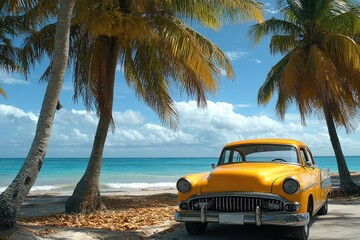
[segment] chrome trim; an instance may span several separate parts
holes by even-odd
[[[202,223],[206,222],[206,213],[207,203],[200,203],[200,210],[201,208],[200,217],[201,215],[200,219],[201,224]]]
[[[313,187],[313,185],[314,187],[316,183],[317,182],[313,183],[302,189],[301,188],[301,192],[303,192]]]
[[[259,206],[256,207],[255,218],[255,222],[257,226],[260,226],[261,224],[261,211]]]
[[[191,202],[189,201],[195,200],[201,198],[221,197],[251,197],[258,198],[271,199],[281,201],[285,203],[283,204],[290,203],[286,199],[278,195],[269,193],[249,192],[217,192],[219,193],[214,192],[216,193],[212,193],[200,194],[194,195],[187,199],[186,202]]]
[[[278,195],[268,193],[250,192],[226,192],[224,193],[212,193],[201,195],[202,194],[195,195],[191,197],[185,201],[179,203],[179,205],[185,203],[189,206],[188,211],[201,211],[201,204],[205,204],[206,211],[211,212],[255,212],[258,205],[262,211],[264,201],[268,201],[270,203],[277,203],[281,204],[280,209],[274,211],[279,213],[282,212],[287,213],[299,211],[301,204],[297,202],[290,202],[284,198]],[[287,211],[286,208],[287,205],[292,205],[297,208],[293,211]]]
[[[328,168],[324,169],[321,169],[321,188],[323,189],[329,186],[331,186],[331,180],[330,169]]]
[[[303,226],[309,223],[310,219],[309,213],[298,214],[282,213],[262,213],[241,213],[244,217],[244,224],[250,224],[271,225],[294,226]],[[175,216],[175,220],[178,222],[201,222],[200,212],[192,211],[181,211],[183,212],[176,211]],[[206,212],[206,222],[212,222],[219,223],[219,212]],[[234,214],[239,214],[238,212]]]
[[[329,186],[331,186],[331,178],[329,175],[329,177],[322,180],[321,187],[323,189]]]

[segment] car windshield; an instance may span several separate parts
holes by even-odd
[[[298,158],[296,149],[294,146],[286,145],[264,144],[257,144],[255,145],[241,145],[228,147],[223,150],[220,157],[218,165],[229,164],[227,163],[250,162],[270,162],[293,163],[298,163]]]

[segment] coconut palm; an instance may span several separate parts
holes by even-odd
[[[126,5],[120,5],[121,12],[129,14],[123,18],[119,27],[108,32],[102,28],[100,32],[91,29],[92,24],[87,24],[92,35],[102,34],[91,41],[86,37],[86,44],[82,43],[77,49],[77,54],[74,61],[76,91],[75,96],[82,95],[88,106],[94,102],[100,117],[88,166],[84,175],[76,187],[73,194],[66,202],[66,212],[89,212],[103,208],[101,201],[99,189],[99,180],[103,153],[108,129],[112,121],[111,117],[116,64],[119,60],[124,67],[125,77],[129,85],[134,87],[139,98],[143,100],[156,111],[163,122],[173,128],[177,127],[177,116],[175,107],[169,92],[172,85],[179,86],[189,95],[197,98],[199,106],[206,106],[206,92],[215,92],[217,84],[216,80],[220,75],[220,69],[225,69],[228,76],[232,77],[232,71],[229,61],[218,48],[181,21],[174,13],[178,13],[185,17],[198,18],[211,26],[219,26],[219,19],[213,17],[213,13],[218,12],[220,17],[230,16],[235,19],[239,12],[233,4],[226,13],[223,6],[216,4],[206,11],[201,11],[201,17],[197,16],[197,12],[206,7],[204,2],[190,9],[185,5],[177,8],[176,1],[166,1],[159,3],[149,1],[141,6],[130,2]],[[258,5],[249,5],[254,7],[254,16],[259,13]],[[101,13],[92,13],[91,17],[101,15]],[[95,21],[97,26],[98,22],[92,17],[90,21]],[[83,55],[88,52],[90,56]],[[115,36],[109,36],[111,32]]]
[[[356,128],[358,121],[358,113],[360,86],[360,48],[355,39],[359,36],[360,30],[359,6],[351,1],[345,0],[318,0],[314,1],[302,0],[279,0],[278,4],[280,11],[283,15],[283,19],[277,19],[273,18],[251,27],[249,34],[253,41],[258,42],[266,35],[272,35],[270,43],[270,52],[274,54],[279,53],[285,56],[272,67],[258,93],[258,103],[266,105],[277,91],[278,97],[276,104],[276,111],[281,119],[285,119],[285,114],[289,106],[294,103],[297,105],[303,124],[306,124],[305,118],[314,113],[325,117],[330,138],[336,158],[340,177],[340,189],[345,193],[357,192],[358,188],[351,178],[341,147],[336,130],[336,126],[344,126],[348,133]]]
[[[56,108],[66,68],[68,56],[69,33],[73,8],[76,0],[62,0],[59,7],[59,11],[55,37],[55,45],[52,71],[45,94],[37,125],[35,136],[31,147],[23,165],[16,177],[6,190],[0,195],[0,228],[11,228],[16,222],[16,217],[17,213],[35,181],[43,163],[50,137]],[[10,1],[11,4],[16,1]]]

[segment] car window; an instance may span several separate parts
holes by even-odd
[[[313,164],[311,165],[315,165],[315,162],[311,153],[307,148],[306,150],[307,154],[309,158],[309,161]]]
[[[296,163],[297,161],[297,156],[295,151],[272,151],[270,152],[260,152],[248,154],[246,157],[246,161],[257,162],[263,162],[280,161],[285,160],[282,162],[289,162]]]
[[[300,149],[300,150],[302,158],[305,162],[306,163],[312,165],[316,164],[315,163],[313,158],[312,155],[308,149],[305,149],[304,148]]]
[[[219,165],[231,163],[242,162],[273,162],[294,163],[298,163],[297,149],[293,146],[287,145],[263,144],[258,144],[256,145],[242,145],[229,147],[224,149],[220,157],[219,161]]]
[[[243,158],[240,152],[233,149],[227,149],[229,150],[224,150],[222,154],[221,160],[221,164],[233,163],[238,162],[242,162],[243,160]]]
[[[301,156],[303,160],[305,163],[309,162],[309,160],[306,153],[305,149],[300,149]]]

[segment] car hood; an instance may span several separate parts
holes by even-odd
[[[202,193],[243,191],[246,192],[258,192],[271,193],[273,183],[276,179],[287,176],[292,176],[304,170],[303,168],[297,165],[277,163],[236,163],[230,164],[216,167],[216,168],[201,180],[201,189]]]

